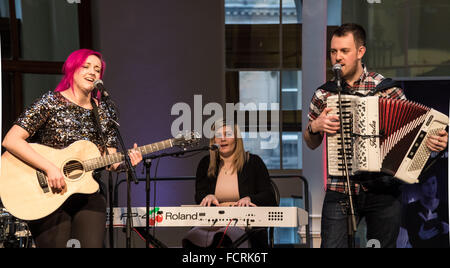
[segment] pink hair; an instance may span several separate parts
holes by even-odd
[[[61,92],[66,90],[70,88],[73,90],[73,78],[74,74],[78,69],[82,67],[86,60],[89,56],[94,55],[100,59],[101,63],[101,69],[100,78],[104,77],[103,76],[106,65],[101,54],[101,53],[92,50],[86,49],[80,49],[71,53],[68,57],[63,66],[62,70],[64,75],[62,79],[55,89],[55,92]],[[100,99],[100,93],[97,93],[96,99]]]

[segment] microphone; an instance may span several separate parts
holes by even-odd
[[[210,146],[205,146],[199,149],[199,150],[206,151],[216,151],[217,149],[217,152],[220,148],[220,145],[218,144],[214,144]]]
[[[337,63],[338,64],[335,64],[332,68],[332,69],[334,73],[335,78],[336,78],[338,88],[341,88],[342,71],[342,65]]]
[[[220,149],[220,145],[218,144],[214,144],[210,146],[209,149],[210,150],[219,150]]]
[[[99,80],[94,81],[94,88],[100,91],[102,96],[107,97],[109,97],[109,95],[106,90],[105,88],[102,80],[98,79]]]

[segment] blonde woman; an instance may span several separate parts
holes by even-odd
[[[267,168],[262,160],[259,156],[245,152],[242,139],[237,125],[226,124],[225,122],[216,122],[214,129],[215,135],[210,141],[210,145],[215,144],[220,145],[219,150],[211,151],[209,155],[204,157],[200,162],[197,169],[196,178],[196,190],[195,199],[197,203],[203,206],[219,206],[223,205],[232,206],[276,206],[276,201],[274,192],[270,182],[269,174]],[[196,239],[190,239],[191,244],[189,246],[199,246],[206,247],[225,246],[222,239],[222,245],[214,245],[215,237],[221,237],[223,234],[223,230],[214,230],[216,234],[207,233],[207,238],[196,237]],[[251,247],[267,247],[267,232],[264,230],[257,235],[250,239]],[[230,241],[234,241],[233,232],[228,229],[227,234]]]

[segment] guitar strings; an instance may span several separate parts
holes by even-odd
[[[100,162],[101,165],[105,165],[105,163],[114,162],[119,162],[123,160],[123,154],[121,153],[117,153],[110,155],[84,161],[84,166],[82,163],[78,163],[68,164],[64,166],[63,170],[67,172],[71,172],[78,169],[84,169],[85,165],[90,166],[98,166],[93,163],[92,164],[88,163],[89,161],[94,162]],[[136,149],[145,154],[147,150],[147,147],[153,152],[154,148],[153,146],[147,146],[149,145],[145,146],[144,146],[136,148]],[[166,144],[162,143],[162,147],[165,148]],[[104,162],[99,159],[103,159],[108,160]],[[131,152],[132,149],[131,149],[126,152]],[[155,148],[159,148],[158,144],[157,147]]]

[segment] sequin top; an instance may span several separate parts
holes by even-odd
[[[54,92],[50,91],[37,100],[23,112],[14,123],[26,130],[30,135],[28,141],[45,145],[53,148],[62,149],[79,140],[89,140],[98,146],[101,151],[102,140],[98,134],[95,124],[93,111],[77,105],[66,98],[59,92]],[[113,126],[114,122],[110,118],[117,122],[117,115],[114,109],[109,107],[105,102],[101,101],[98,107],[101,129],[104,134],[106,142],[106,146],[116,148],[118,143]]]

